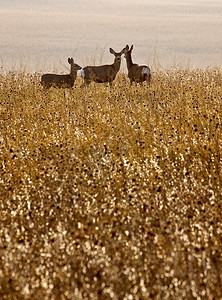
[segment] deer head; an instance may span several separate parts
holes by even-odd
[[[125,49],[125,48],[121,50],[123,51],[116,53],[118,52],[115,52],[112,48],[108,49],[111,51],[109,52],[115,56],[115,62],[118,62],[116,61],[121,62],[121,55],[124,53]]]
[[[129,50],[129,45],[126,45],[124,52],[124,57],[127,58],[127,55],[131,55],[133,48],[133,44],[130,48]]]

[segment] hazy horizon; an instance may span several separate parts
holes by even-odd
[[[190,0],[177,2],[168,0],[164,1],[136,0],[127,0],[107,2],[103,0],[62,1],[58,0],[33,1],[23,0],[19,1],[13,0],[5,2],[0,0],[0,62],[1,72],[8,69],[18,69],[21,65],[32,71],[55,69],[66,71],[68,57],[73,57],[76,62],[82,66],[89,63],[113,63],[113,57],[108,50],[110,46],[118,52],[127,44],[134,44],[133,60],[138,63],[145,63],[153,67],[160,66],[164,68],[168,68],[178,65],[183,67],[187,66],[201,68],[221,66],[222,58],[222,1],[206,1],[198,0],[194,2]],[[125,68],[124,59],[121,67]]]

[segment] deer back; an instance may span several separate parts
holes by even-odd
[[[53,87],[62,88],[70,88],[74,86],[74,83],[77,76],[77,70],[80,70],[81,68],[79,65],[75,64],[73,58],[68,58],[68,63],[71,65],[70,74],[61,75],[57,74],[46,74],[42,75],[41,80],[41,84],[42,84],[44,88],[49,88],[55,86]]]
[[[140,66],[137,64],[132,64],[130,68],[128,70],[128,77],[134,81],[141,82],[147,80],[148,77],[150,77],[150,71],[149,67],[145,66],[146,65]]]
[[[109,65],[108,64],[99,66],[87,66],[81,71],[81,75],[84,80],[88,83],[92,81],[99,82],[97,83],[109,82],[111,83],[115,78],[120,68],[121,60],[121,56],[124,52],[125,47],[120,53],[115,52],[111,47],[110,49],[110,53],[115,55],[114,63]]]
[[[128,45],[126,45],[125,50],[125,56],[127,63],[128,72],[128,76],[131,82],[134,81],[138,82],[142,82],[146,80],[149,81],[150,81],[151,74],[150,71],[149,67],[145,65],[139,66],[138,64],[134,64],[132,61],[132,55],[131,55],[133,48],[133,44],[130,49]]]
[[[44,88],[57,87],[57,88],[68,87],[68,88],[73,87],[74,83],[74,80],[70,74],[65,75],[49,74],[44,74],[41,78],[41,84],[42,84]]]
[[[81,75],[85,81],[93,81],[99,83],[107,82],[112,81],[115,79],[117,73],[113,65],[104,65],[100,66],[87,66],[82,70]]]

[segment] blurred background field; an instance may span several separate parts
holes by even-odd
[[[220,299],[222,295],[222,258],[221,254],[222,236],[222,133],[221,129],[222,115],[222,74],[219,68],[201,70],[191,70],[175,69],[153,72],[151,85],[131,86],[125,74],[119,73],[113,88],[93,83],[87,88],[80,88],[82,81],[78,78],[75,87],[69,90],[52,89],[46,92],[39,86],[39,73],[8,72],[0,77],[0,270],[0,299],[105,299]]]
[[[170,68],[174,66],[203,68],[220,66],[222,62],[222,54],[221,50],[222,40],[222,2],[218,0],[210,1],[196,0],[176,1],[126,0],[109,2],[104,0],[61,1],[57,0],[33,1],[22,0],[18,1],[14,0],[6,1],[0,0],[0,62],[1,72],[8,70],[19,69],[21,65],[29,71],[34,72],[40,70],[46,72],[56,68],[60,71],[62,64],[67,61],[67,57],[73,57],[80,65],[84,66],[93,61],[97,64],[101,63],[111,63],[113,59],[108,50],[111,46],[114,50],[119,51],[127,44],[134,44],[133,58],[140,64],[149,64],[152,69],[155,67]]]

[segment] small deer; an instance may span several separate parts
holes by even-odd
[[[68,58],[68,62],[71,66],[70,74],[61,75],[55,74],[43,74],[40,81],[43,87],[47,89],[51,87],[64,88],[69,88],[73,87],[77,76],[77,71],[82,69],[80,66],[75,63],[74,62],[73,58]]]
[[[120,68],[121,60],[121,55],[125,52],[125,48],[120,52],[115,52],[111,47],[109,50],[111,54],[115,55],[114,63],[110,65],[92,66],[88,66],[84,67],[81,71],[81,76],[84,80],[84,84],[89,84],[93,81],[99,83],[106,83],[108,82],[111,86],[113,81],[115,78]]]
[[[151,78],[151,74],[150,69],[149,67],[145,65],[139,66],[138,64],[134,64],[132,61],[132,57],[131,55],[133,48],[133,44],[129,50],[129,45],[126,45],[125,50],[125,54],[124,56],[126,60],[127,64],[128,71],[128,75],[131,84],[134,82],[138,83],[142,83],[144,81],[150,83]]]

